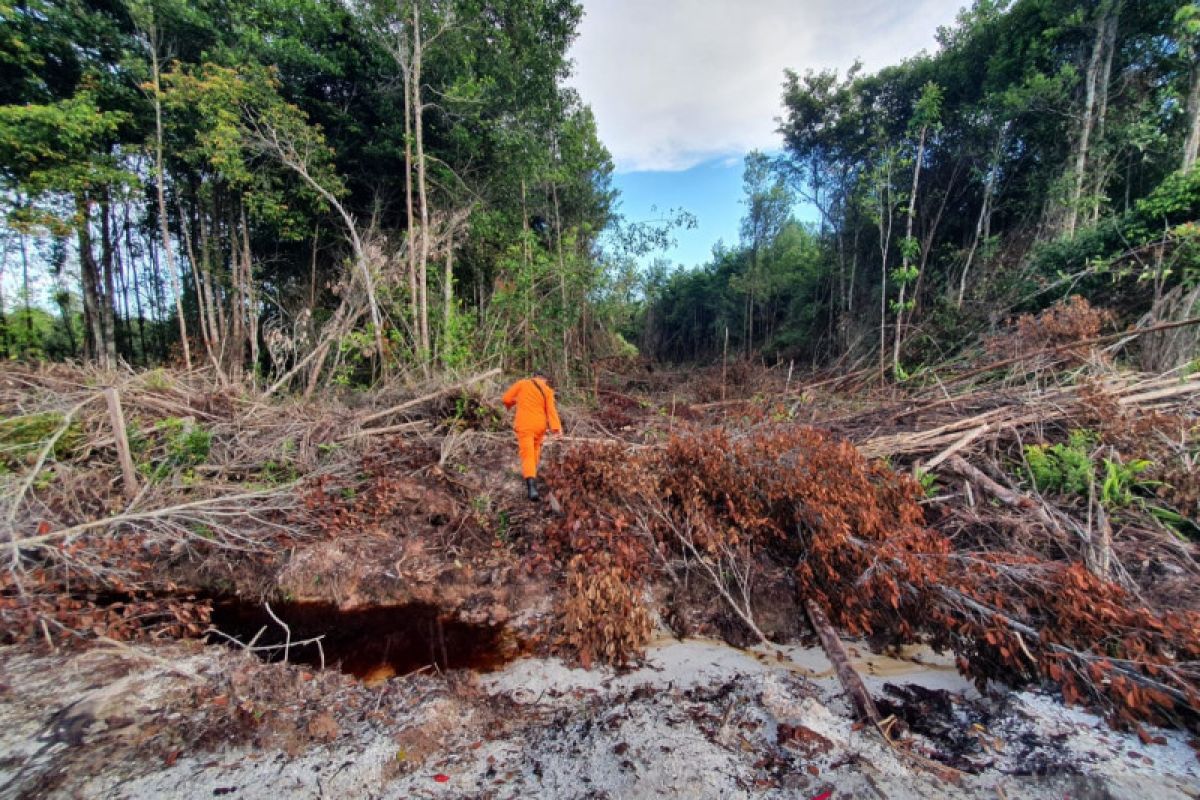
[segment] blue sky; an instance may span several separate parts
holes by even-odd
[[[935,48],[937,27],[952,24],[966,0],[608,0],[583,0],[585,16],[571,54],[576,70],[570,82],[595,112],[600,137],[613,155],[617,170],[613,183],[622,193],[622,214],[634,221],[653,218],[652,205],[661,211],[680,206],[697,215],[699,227],[679,234],[679,245],[666,255],[671,261],[691,266],[707,260],[716,241],[736,242],[740,215],[742,157],[751,150],[778,151],[782,145],[776,131],[784,70],[836,69],[843,73],[858,58],[872,71]]]
[[[691,267],[709,260],[714,244],[721,239],[731,245],[737,241],[739,222],[742,212],[742,161],[736,158],[719,158],[700,163],[686,170],[674,171],[632,171],[615,174],[613,184],[621,192],[619,212],[630,221],[648,221],[660,218],[671,208],[684,208],[696,216],[697,226],[690,230],[681,230],[676,233],[677,246],[667,256],[673,263]]]

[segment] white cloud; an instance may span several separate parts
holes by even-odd
[[[964,0],[584,0],[585,19],[572,53],[577,68],[572,82],[596,113],[601,138],[613,153],[620,171],[684,169],[711,158],[779,146],[775,118],[781,115],[780,98],[784,69],[845,69],[859,57],[870,71],[897,62],[923,49],[934,49],[936,27],[952,22]]]

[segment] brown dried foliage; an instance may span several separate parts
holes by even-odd
[[[1080,386],[1081,411],[1080,422],[1100,432],[1102,441],[1114,447],[1124,461],[1136,458],[1152,461],[1152,466],[1145,478],[1159,484],[1154,492],[1159,499],[1192,520],[1200,520],[1200,470],[1189,443],[1196,441],[1198,431],[1194,421],[1184,416],[1157,411],[1123,407],[1114,396],[1099,384],[1092,382]]]
[[[891,639],[913,636],[908,619],[919,617],[933,597],[927,592],[905,592],[904,586],[930,583],[928,556],[947,552],[946,540],[922,526],[918,487],[910,480],[863,459],[852,446],[810,429],[766,427],[736,437],[721,429],[675,438],[663,449],[629,453],[608,444],[570,452],[554,473],[552,485],[564,504],[565,520],[548,531],[563,558],[578,572],[594,571],[619,578],[625,586],[644,586],[656,564],[683,553],[683,536],[702,554],[750,563],[753,553],[766,550],[778,561],[794,566],[798,590],[829,608],[834,621],[851,631]],[[590,617],[576,612],[566,641],[585,659],[595,656],[622,662],[644,642],[642,615],[609,617],[599,609]],[[590,618],[604,631],[599,649],[578,625]],[[575,599],[582,584],[567,586]],[[631,601],[637,608],[641,593],[634,592]]]
[[[932,629],[945,631],[959,655],[959,669],[982,684],[989,679],[1013,683],[1046,679],[1059,686],[1067,703],[1082,703],[1106,712],[1114,723],[1128,724],[1146,720],[1162,724],[1196,724],[1200,700],[1200,675],[1194,666],[1200,657],[1200,614],[1190,611],[1153,613],[1118,585],[1094,575],[1079,563],[1004,564],[996,558],[980,561],[950,577],[948,586],[996,612],[990,617],[948,602],[931,617]],[[1011,620],[1034,630],[1036,635],[1023,637]],[[1019,584],[1013,581],[1013,575],[1024,575]]]
[[[989,339],[987,343],[988,354],[1000,358],[1032,355],[1044,350],[1098,337],[1104,329],[1116,324],[1116,315],[1107,309],[1095,308],[1083,297],[1075,295],[1048,308],[1036,315],[1022,314],[1002,333]],[[1081,362],[1087,360],[1091,350],[1086,346],[1078,348],[1069,348],[1064,352],[1067,357]]]
[[[721,429],[674,438],[664,449],[629,452],[608,444],[569,452],[550,479],[566,516],[547,532],[567,568],[568,622],[564,643],[584,660],[626,661],[638,652],[650,633],[641,599],[655,567],[667,568],[685,557],[684,536],[702,555],[750,566],[763,556],[792,570],[799,596],[816,600],[838,626],[880,644],[899,644],[923,638],[959,653],[961,670],[982,682],[991,678],[1014,684],[1049,681],[1060,686],[1068,702],[1082,702],[1108,713],[1114,722],[1150,721],[1189,725],[1197,721],[1200,650],[1200,614],[1189,612],[1154,613],[1118,585],[1089,573],[1082,564],[1003,553],[955,554],[949,539],[925,526],[916,483],[818,431],[787,426],[761,426],[737,435]]]
[[[639,595],[640,585],[629,580],[626,570],[615,564],[605,553],[596,553],[589,557],[579,553],[571,558],[567,572],[568,597],[563,620],[567,636],[585,667],[590,667],[593,659],[620,664],[639,651],[649,638],[652,629],[650,617]]]

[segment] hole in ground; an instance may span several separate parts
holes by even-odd
[[[432,665],[440,669],[470,669],[482,672],[496,670],[519,655],[518,648],[504,636],[504,628],[444,620],[435,606],[418,604],[344,610],[327,603],[287,603],[271,606],[276,616],[290,627],[292,643],[320,636],[326,666],[358,677],[371,679],[401,675]],[[256,647],[281,646],[286,640],[285,632],[270,616],[262,605],[234,600],[214,601],[211,624],[217,629],[245,644],[257,638]],[[288,662],[320,666],[322,654],[315,644],[291,647]],[[282,661],[284,652],[281,648],[256,653],[267,661]],[[211,642],[227,641],[212,634]]]

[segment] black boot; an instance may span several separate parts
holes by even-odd
[[[536,486],[536,478],[526,478],[527,492],[528,499],[531,501],[539,501],[539,495]]]

